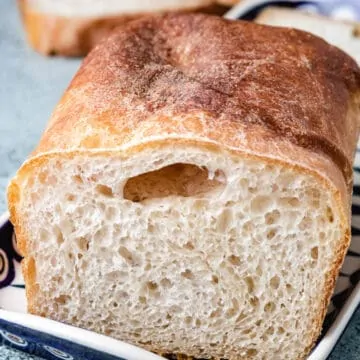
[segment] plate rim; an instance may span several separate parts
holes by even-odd
[[[2,309],[0,309],[0,319],[21,326],[59,338],[92,349],[105,353],[123,358],[127,360],[164,360],[164,358],[137,346],[88,330],[62,323],[57,321],[26,313],[19,313]]]

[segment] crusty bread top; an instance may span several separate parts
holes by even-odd
[[[114,148],[142,142],[152,138],[175,136],[206,139],[233,148],[244,149],[286,158],[283,149],[295,153],[307,149],[314,155],[326,156],[336,164],[347,180],[351,178],[351,165],[359,128],[358,111],[359,68],[349,56],[319,38],[302,31],[271,27],[240,21],[232,21],[201,14],[173,14],[164,16],[152,16],[121,27],[107,40],[94,49],[86,59],[57,108],[38,148],[37,153],[67,149]]]

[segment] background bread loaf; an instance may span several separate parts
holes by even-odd
[[[228,7],[237,2],[233,0],[154,0],[150,1],[142,0],[120,0],[104,0],[100,1],[88,0],[62,0],[58,1],[48,0],[17,0],[22,16],[27,38],[32,47],[36,50],[45,55],[81,56],[85,55],[103,38],[109,35],[115,27],[125,23],[152,13],[158,12],[181,11],[198,11],[221,14],[225,12]]]

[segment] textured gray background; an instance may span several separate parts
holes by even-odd
[[[37,54],[28,47],[25,42],[14,0],[0,0],[0,214],[6,210],[5,193],[7,183],[16,170],[36,145],[46,124],[50,114],[79,65],[80,60],[68,60],[56,58],[48,59]],[[360,309],[358,309],[350,324],[329,360],[360,360]],[[34,358],[0,345],[0,359],[7,360],[33,360]]]
[[[37,54],[30,49],[25,42],[19,17],[17,12],[15,0],[0,0],[0,214],[6,210],[5,191],[9,179],[36,145],[54,107],[79,65],[80,60],[68,60],[56,58],[47,59]]]

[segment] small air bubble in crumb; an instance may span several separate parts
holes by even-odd
[[[271,205],[272,204],[272,200],[270,197],[264,196],[256,196],[251,202],[251,211],[255,213],[262,213],[266,211]]]
[[[269,229],[267,232],[266,236],[268,240],[272,240],[275,236],[277,232],[276,229]]]
[[[184,320],[185,324],[187,324],[188,325],[192,323],[192,317],[190,316],[186,316]]]
[[[195,249],[194,248],[194,244],[192,242],[188,241],[183,247],[186,249],[191,250]]]
[[[228,258],[228,260],[232,265],[239,266],[241,263],[240,258],[238,256],[234,255],[230,255]]]
[[[109,186],[99,184],[99,185],[96,186],[96,191],[100,194],[106,197],[113,197],[114,195],[111,187],[107,187]]]
[[[265,222],[267,225],[271,225],[277,223],[280,218],[280,212],[277,210],[273,210],[273,211],[266,213],[265,218]]]
[[[252,297],[250,300],[250,305],[253,307],[257,307],[259,304],[259,299],[256,297]]]
[[[252,357],[256,355],[258,354],[256,353],[258,353],[256,349],[248,349],[246,353],[247,356],[251,356]]]
[[[280,278],[276,275],[270,279],[270,286],[274,289],[278,289],[280,284]]]
[[[249,294],[253,292],[255,287],[254,282],[252,277],[249,276],[245,278],[245,282],[247,286]]]
[[[334,222],[334,217],[333,212],[331,208],[332,207],[327,207],[326,212],[326,216],[329,222],[332,223]]]
[[[144,304],[146,304],[147,301],[146,298],[147,297],[141,296],[139,298],[139,303]]]
[[[133,262],[133,257],[132,253],[126,248],[127,247],[121,246],[119,250],[119,254],[125,259],[127,263],[132,264]]]
[[[74,181],[75,182],[79,184],[82,184],[83,182],[82,177],[79,175],[75,175],[72,177]]]
[[[187,269],[183,272],[181,272],[181,276],[188,279],[193,279],[194,277],[194,276],[191,270]]]
[[[148,281],[147,284],[148,289],[151,291],[155,291],[158,287],[158,286],[155,282],[151,281]]]
[[[276,307],[274,303],[272,302],[268,302],[264,307],[264,311],[267,313],[269,313],[274,312]]]
[[[163,278],[160,282],[161,286],[164,288],[171,288],[172,286],[172,285],[171,281],[167,278]]]
[[[66,200],[70,202],[74,201],[76,198],[77,197],[73,194],[67,194],[66,196]]]
[[[313,247],[311,250],[311,255],[312,259],[317,260],[318,258],[318,247]]]

